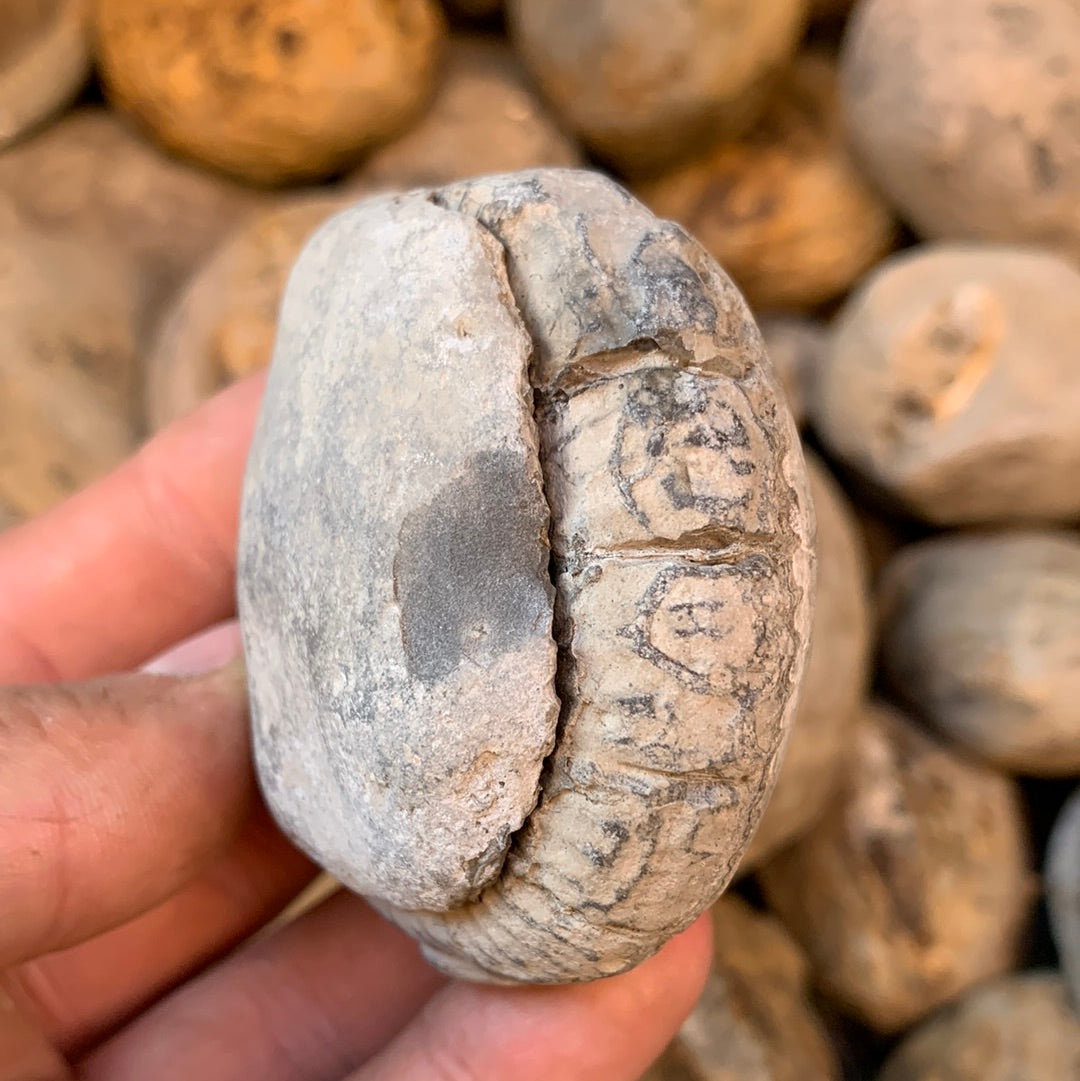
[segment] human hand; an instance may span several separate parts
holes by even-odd
[[[502,989],[448,982],[423,962],[415,944],[358,898],[342,892],[284,928],[251,940],[316,873],[276,829],[257,796],[250,763],[242,666],[237,662],[203,676],[166,675],[224,662],[237,648],[231,617],[240,478],[263,383],[258,376],[232,388],[158,437],[117,472],[43,517],[0,536],[0,1081],[259,1080],[264,1081],[635,1081],[664,1046],[699,994],[709,963],[709,924],[705,918],[632,973],[575,987]],[[150,672],[132,672],[166,651]]]

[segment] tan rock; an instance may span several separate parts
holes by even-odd
[[[1072,344],[1080,335],[1080,272],[1066,261],[1048,253],[979,245],[920,247],[884,262],[868,277],[834,322],[826,360],[812,386],[810,411],[813,425],[832,456],[859,474],[911,514],[942,525],[1037,521],[1074,521],[1080,514],[1080,425],[1080,376]]]
[[[1038,971],[1016,974],[971,992],[964,1000],[934,1018],[910,1035],[890,1057],[878,1081],[1064,1081],[1080,1076],[1080,1023],[1069,1007],[1061,979],[1051,971]]]
[[[745,131],[763,111],[776,76],[794,50],[802,31],[808,0],[706,0],[692,5],[676,0],[510,0],[507,7],[512,39],[540,87],[563,118],[603,158],[629,174],[652,173],[701,149],[701,144]]]
[[[580,150],[560,128],[527,81],[511,49],[496,38],[477,35],[452,38],[443,75],[432,103],[423,118],[396,140],[375,151],[349,181],[364,189],[391,189],[443,184],[476,176],[546,166],[575,166],[583,163]]]
[[[269,804],[288,832],[334,874],[419,938],[433,963],[457,976],[500,982],[570,982],[616,973],[645,959],[713,902],[731,877],[767,797],[804,662],[810,611],[810,510],[798,441],[751,319],[733,285],[693,241],[595,173],[534,171],[367,202],[332,220],[312,239],[293,272],[246,485],[239,569],[241,615],[252,682],[256,761]],[[593,475],[595,455],[606,456],[603,477]]]
[[[773,795],[740,868],[743,872],[756,866],[812,828],[823,813],[842,778],[858,716],[869,682],[872,640],[872,618],[866,557],[852,510],[840,488],[817,457],[806,450],[806,460],[817,523],[817,591],[810,640],[810,651],[798,706]]]
[[[1040,245],[1076,258],[1080,255],[1080,9],[1074,0],[949,0],[865,0],[856,7],[846,38],[842,65],[845,107],[854,144],[870,175],[916,229],[926,238]]]
[[[269,365],[276,334],[279,307],[293,263],[309,237],[329,217],[354,200],[347,195],[329,193],[290,198],[255,215],[215,252],[177,297],[164,318],[147,366],[146,409],[150,428],[156,429],[187,413],[223,387]]]
[[[657,1076],[672,1081],[836,1081],[840,1076],[838,1063],[823,1026],[809,1000],[808,982],[809,968],[804,954],[774,917],[756,912],[736,897],[724,897],[713,909],[715,945],[714,965],[701,998],[657,1069]]]
[[[49,507],[118,463],[132,447],[137,429],[138,361],[136,338],[139,310],[138,285],[127,263],[104,247],[22,230],[7,229],[0,236],[0,279],[5,283],[0,295],[0,501],[18,516],[29,516]]]
[[[4,147],[70,102],[86,81],[90,70],[88,0],[5,0],[0,13],[0,148]]]
[[[841,122],[834,64],[823,55],[809,52],[801,54],[783,77],[778,92],[762,120],[739,141],[725,141],[669,173],[639,185],[638,193],[657,214],[679,221],[701,241],[733,277],[755,309],[812,307],[845,293],[860,276],[892,248],[896,226],[890,210],[862,176],[849,156]]]
[[[108,246],[135,261],[152,316],[210,250],[262,200],[237,185],[163,155],[108,110],[83,107],[40,134],[0,155],[0,217],[5,208],[31,227]]]
[[[110,100],[139,119],[164,146],[248,181],[264,184],[321,179],[351,166],[371,147],[402,131],[422,110],[434,86],[443,33],[442,11],[433,0],[347,0],[173,0],[168,6],[133,5],[127,0],[96,0],[96,25],[99,61]]]
[[[1076,646],[1080,639],[1080,539],[1071,533],[1005,532],[986,536],[945,536],[902,549],[885,570],[880,589],[883,670],[895,691],[948,738],[1008,771],[1048,776],[1080,775],[1080,670],[1076,662]]]
[[[818,984],[852,1014],[881,1033],[897,1032],[978,982],[1007,971],[1018,959],[1020,936],[1034,893],[1029,877],[1026,832],[1019,794],[1012,781],[941,746],[895,710],[878,705],[866,709],[855,732],[846,785],[814,829],[763,867],[760,876],[769,903],[808,953]]]

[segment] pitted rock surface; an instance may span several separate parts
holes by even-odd
[[[239,575],[259,775],[274,815],[309,853],[419,939],[432,962],[457,976],[499,982],[566,982],[610,975],[640,962],[705,909],[729,882],[767,801],[804,662],[812,598],[811,515],[798,439],[744,302],[724,274],[680,228],[658,220],[611,181],[590,173],[548,169],[367,201],[325,224],[300,258],[289,288],[245,489]]]

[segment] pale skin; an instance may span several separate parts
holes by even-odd
[[[504,1081],[636,1081],[675,1032],[702,988],[710,957],[709,922],[704,918],[641,967],[620,977],[575,987],[502,989],[449,982],[424,964],[414,943],[353,896],[341,892],[286,928],[247,942],[309,882],[316,870],[276,829],[257,795],[250,763],[242,667],[228,662],[238,649],[231,617],[240,478],[264,380],[257,376],[231,388],[157,437],[115,473],[33,522],[0,535],[0,1081],[191,1081]]]

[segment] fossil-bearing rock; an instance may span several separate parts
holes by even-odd
[[[721,270],[678,226],[658,220],[611,181],[592,173],[556,170],[512,174],[368,201],[333,218],[310,241],[291,278],[245,486],[238,587],[250,674],[257,769],[270,806],[288,833],[335,875],[420,939],[430,960],[452,974],[489,981],[568,982],[614,974],[643,960],[714,901],[732,875],[766,803],[803,666],[811,611],[811,516],[798,440],[745,303]]]

